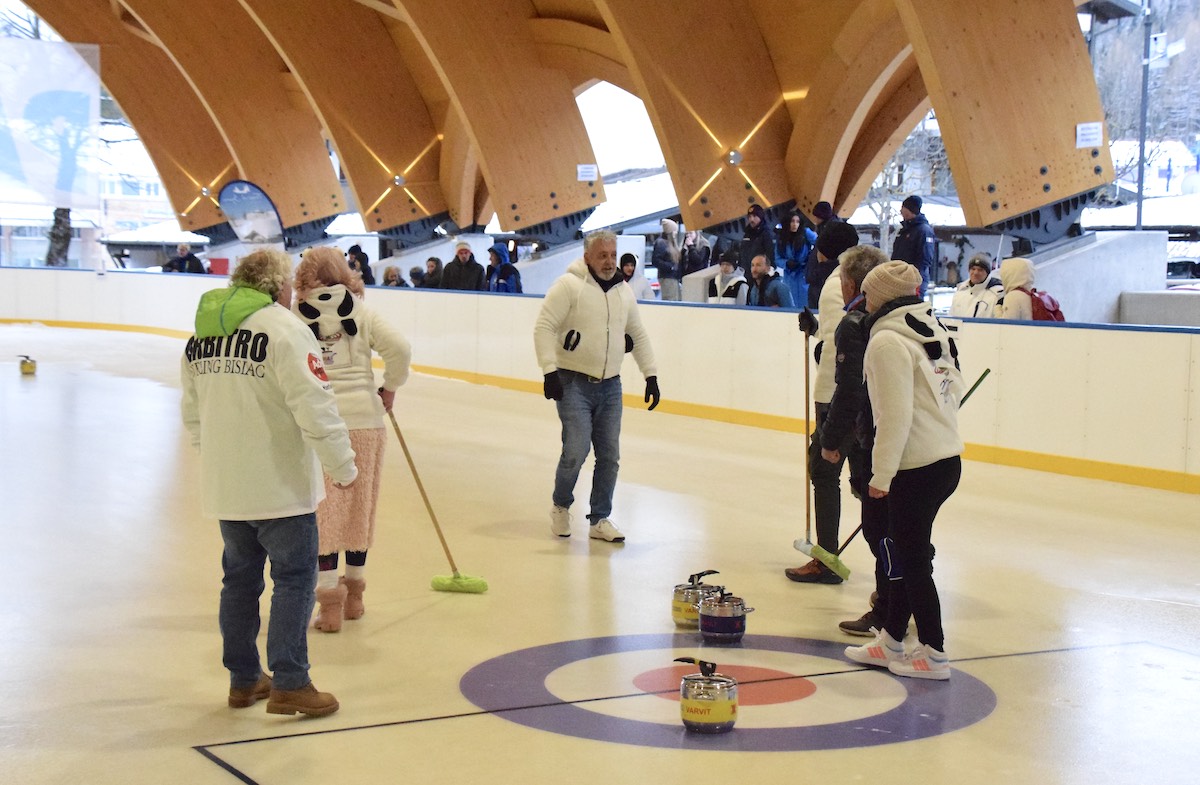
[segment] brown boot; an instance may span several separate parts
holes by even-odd
[[[290,715],[300,713],[310,716],[326,716],[339,710],[339,703],[332,694],[318,691],[311,682],[300,689],[287,691],[272,689],[266,709],[267,713]]]
[[[255,685],[247,687],[231,687],[229,691],[228,704],[231,708],[245,708],[253,706],[258,700],[268,698],[272,689],[272,678],[263,672]]]
[[[345,585],[340,584],[333,589],[316,589],[316,598],[319,605],[317,617],[314,623],[314,627],[323,632],[332,633],[340,631],[342,625],[344,604],[347,596],[347,589]]]
[[[365,579],[351,579],[342,577],[341,581],[347,590],[347,595],[344,610],[344,618],[348,620],[356,620],[362,617],[365,612],[363,601],[363,595],[366,585]]]

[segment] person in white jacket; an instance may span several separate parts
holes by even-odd
[[[887,499],[887,536],[879,545],[888,576],[887,614],[883,628],[868,645],[846,648],[847,657],[857,662],[889,669],[894,675],[941,680],[951,677],[945,650],[939,598],[932,574],[932,525],[940,507],[952,495],[960,480],[963,445],[957,429],[957,410],[964,390],[954,341],[933,314],[930,305],[921,298],[922,273],[906,262],[892,261],[874,268],[865,278],[862,287],[867,299],[869,338],[864,359],[864,373],[872,407],[875,434],[868,494],[873,499]],[[906,653],[903,641],[910,617],[915,621],[919,643]]]
[[[656,299],[649,281],[643,271],[639,270],[637,257],[631,253],[621,255],[621,274],[633,292],[635,299],[652,301]]]
[[[592,444],[596,451],[589,514],[589,538],[623,543],[625,537],[609,518],[618,472],[622,398],[620,371],[625,352],[630,350],[646,382],[644,399],[652,411],[660,401],[655,362],[648,335],[641,322],[635,297],[617,270],[616,237],[611,231],[592,232],[584,240],[584,257],[573,262],[546,294],[533,331],[536,356],[544,377],[544,396],[555,401],[562,428],[562,450],[556,470],[550,517],[552,535],[569,538],[571,531],[570,509],[578,476]]]
[[[316,594],[319,607],[315,627],[323,632],[339,632],[343,619],[360,619],[364,613],[365,569],[368,551],[374,541],[377,502],[382,480],[382,468],[387,436],[383,416],[392,410],[396,390],[407,381],[411,357],[410,342],[363,302],[364,284],[341,260],[339,252],[330,246],[307,250],[295,272],[293,312],[311,329],[318,342],[341,416],[346,421],[361,477],[353,488],[339,490],[328,475],[325,480],[326,497],[318,508],[319,554]],[[376,386],[372,355],[377,352],[384,360],[383,385]],[[345,576],[338,580],[339,553],[346,551]]]
[[[1004,288],[999,278],[993,276],[989,259],[984,253],[973,255],[968,264],[968,279],[958,285],[951,304],[950,315],[954,317],[990,318],[995,315],[998,302],[1004,293]]]
[[[182,417],[193,444],[200,450],[200,490],[205,514],[219,519],[224,546],[219,622],[223,640],[223,663],[230,672],[229,706],[243,709],[266,697],[268,713],[320,716],[335,712],[340,706],[332,694],[317,691],[310,680],[306,633],[313,606],[318,539],[315,511],[324,494],[321,467],[341,486],[351,486],[358,477],[354,454],[313,334],[288,310],[292,294],[290,257],[280,251],[262,249],[242,259],[225,288],[203,294],[196,316],[196,334],[188,340],[181,362]],[[263,673],[256,641],[260,626],[259,599],[264,589],[263,570],[269,557],[273,584],[266,656],[273,676]]]
[[[997,318],[1013,320],[1033,320],[1032,300],[1028,290],[1034,286],[1034,266],[1029,259],[1018,257],[1013,257],[1002,261],[1000,268],[1000,276],[1004,289],[1004,296],[996,310]]]

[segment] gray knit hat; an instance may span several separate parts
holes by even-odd
[[[917,268],[907,262],[892,260],[877,266],[868,273],[863,282],[862,289],[871,299],[883,304],[899,298],[917,295],[923,279]]]

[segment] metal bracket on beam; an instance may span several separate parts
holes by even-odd
[[[228,222],[222,222],[210,226],[193,230],[196,233],[210,238],[209,242],[209,246],[216,246],[239,241],[238,237]]]
[[[454,226],[447,211],[378,231],[379,236],[389,238],[395,246],[407,249],[428,242],[436,237],[435,231],[438,227],[448,223]]]
[[[561,245],[579,239],[581,235],[581,224],[596,210],[594,206],[568,215],[556,217],[548,221],[515,230],[515,234],[525,237],[542,240],[552,246]]]
[[[330,216],[317,219],[284,229],[285,248],[290,249],[308,245],[326,237],[325,230],[337,216]]]
[[[1044,206],[998,223],[990,224],[987,228],[1026,239],[1035,243],[1048,243],[1066,236],[1072,225],[1078,222],[1083,209],[1094,200],[1099,190],[1090,190]]]

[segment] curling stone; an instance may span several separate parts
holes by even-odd
[[[676,626],[681,628],[698,629],[699,623],[698,606],[701,600],[710,595],[719,592],[720,587],[701,583],[702,579],[706,576],[719,573],[715,570],[706,570],[689,576],[688,583],[675,585],[673,593],[672,604],[672,617]]]
[[[724,587],[720,587],[718,592],[703,599],[698,606],[700,631],[705,641],[718,644],[737,643],[742,639],[746,629],[746,615],[755,609],[746,606],[744,600],[725,592]]]
[[[676,662],[695,664],[700,667],[700,673],[683,676],[680,687],[681,716],[683,724],[688,731],[709,734],[727,733],[733,729],[737,719],[738,697],[738,685],[737,680],[716,672],[716,664],[692,658],[676,658]]]
[[[27,355],[19,355],[20,359],[19,367],[21,375],[36,375],[37,364],[38,363]]]

